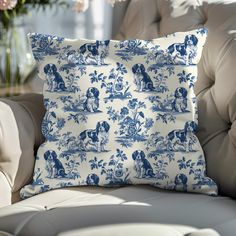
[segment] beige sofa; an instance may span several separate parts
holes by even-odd
[[[236,80],[236,0],[230,0],[134,0],[129,3],[125,3],[115,7],[113,29],[117,39],[130,38],[154,38],[177,31],[184,31],[205,25],[209,30],[209,35],[199,67],[199,78],[195,88],[198,99],[199,111],[199,130],[198,135],[206,155],[207,167],[207,174],[217,182],[219,189],[220,197],[214,197],[203,195],[172,192],[146,186],[132,186],[117,188],[78,187],[55,190],[38,195],[23,201],[19,201],[19,189],[31,180],[33,171],[35,153],[43,138],[39,128],[44,114],[43,100],[41,95],[32,94],[6,99],[1,99],[0,106],[0,206],[6,206],[0,209],[0,235],[127,235],[180,235],[203,236],[212,235],[236,236],[236,201],[232,198],[236,198]],[[125,12],[125,16],[120,27],[120,21]]]

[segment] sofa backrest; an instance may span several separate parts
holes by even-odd
[[[207,42],[204,48],[202,58],[198,66],[199,73],[198,80],[195,86],[195,92],[198,98],[199,116],[199,129],[198,136],[205,152],[207,164],[207,175],[217,182],[221,194],[236,197],[236,117],[236,0],[164,0],[132,0],[129,4],[126,10],[126,14],[119,31],[115,38],[120,39],[136,38],[145,39],[149,39],[158,37],[178,31],[186,31],[203,26],[205,26],[209,31]]]

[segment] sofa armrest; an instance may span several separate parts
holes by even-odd
[[[35,159],[35,153],[38,147],[43,141],[43,137],[41,133],[41,123],[45,112],[43,104],[43,99],[42,95],[36,94],[29,94],[10,98],[0,98],[0,103],[0,170],[6,179],[0,182],[0,189],[4,187],[5,181],[7,180],[12,194],[15,193],[32,179],[32,177]],[[2,191],[0,195],[0,203],[2,200],[1,198],[9,198],[7,190],[6,191],[6,196],[2,196]]]

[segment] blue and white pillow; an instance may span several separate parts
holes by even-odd
[[[69,186],[94,185],[110,187],[131,184],[148,184],[165,189],[212,194],[217,194],[217,186],[206,174],[206,168],[204,154],[195,132],[197,128],[197,114],[196,99],[193,88],[197,78],[197,67],[206,38],[207,31],[203,28],[195,31],[175,33],[162,38],[150,40],[98,41],[81,39],[73,40],[34,33],[29,35],[34,57],[38,64],[40,77],[44,80],[44,103],[47,111],[42,124],[42,131],[46,140],[39,148],[36,159],[33,182],[21,189],[21,197],[25,198],[49,190]]]

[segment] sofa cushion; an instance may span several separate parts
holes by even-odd
[[[209,0],[201,0],[197,1],[193,0],[137,0],[130,2],[127,12],[119,32],[116,37],[117,39],[136,38],[146,39],[158,37],[178,31],[193,29],[200,26],[205,26],[209,31],[208,37],[203,52],[202,59],[198,65],[199,77],[195,87],[195,93],[197,94],[199,111],[199,129],[198,136],[205,152],[207,164],[207,174],[217,182],[220,193],[236,198],[236,174],[235,170],[236,162],[236,92],[235,88],[236,78],[236,33],[235,29],[236,25],[236,0],[219,0],[215,1]]]
[[[205,195],[165,191],[146,186],[128,186],[130,187],[114,188],[88,187],[70,188],[54,190],[43,193],[27,199],[8,207],[2,208],[0,212],[0,230],[16,235],[35,235],[54,235],[72,230],[81,230],[101,226],[106,226],[118,224],[161,224],[191,227],[199,229],[208,228],[214,229],[223,236],[235,236],[236,208],[235,200],[225,197],[214,197]]]
[[[217,187],[214,182],[205,175],[205,165],[204,154],[195,133],[197,129],[197,112],[195,96],[193,89],[197,76],[197,65],[206,39],[207,31],[204,27],[188,32],[180,32],[161,38],[150,40],[132,40],[118,41],[110,40],[100,41],[80,39],[75,40],[34,33],[29,35],[33,54],[38,64],[39,75],[44,81],[44,103],[47,111],[42,124],[42,132],[46,139],[39,149],[37,155],[33,180],[32,184],[24,187],[20,195],[24,198],[52,189],[68,186],[89,185],[110,186],[120,186],[130,184],[150,184],[161,188],[180,191],[199,192],[209,194],[217,194]]]

